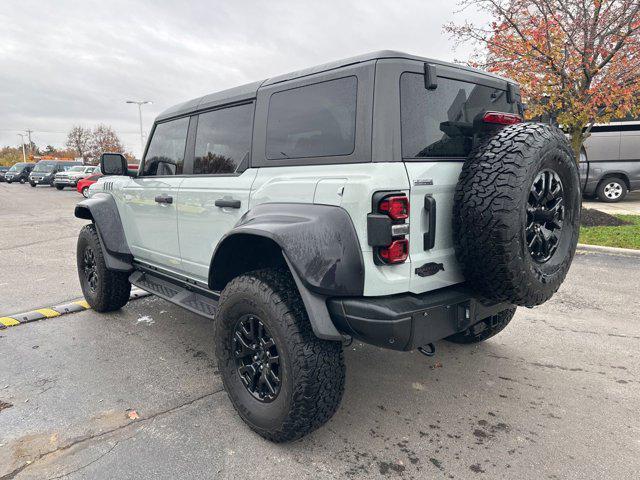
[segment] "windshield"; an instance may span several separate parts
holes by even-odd
[[[46,163],[40,162],[34,167],[33,172],[43,172],[45,173],[53,171],[55,164],[53,163]]]
[[[9,172],[13,172],[22,171],[23,169],[27,164],[25,163],[15,163],[9,170]]]
[[[69,172],[83,172],[85,167],[81,166],[76,166],[69,169]]]

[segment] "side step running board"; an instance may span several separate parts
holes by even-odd
[[[185,286],[155,274],[141,271],[136,271],[130,275],[129,280],[132,284],[155,295],[193,312],[210,319],[214,319],[218,304],[217,295],[212,292],[210,296],[193,290],[193,288]]]

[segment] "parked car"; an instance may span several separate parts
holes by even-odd
[[[215,352],[223,385],[239,415],[255,432],[276,443],[299,438],[327,422],[338,408],[344,391],[345,367],[342,346],[353,338],[384,348],[433,354],[438,339],[464,344],[480,343],[505,329],[517,307],[543,304],[559,289],[572,262],[578,238],[581,197],[577,165],[565,135],[554,126],[522,122],[519,88],[512,81],[471,68],[386,50],[352,58],[215,93],[172,107],[156,118],[138,174],[129,173],[124,155],[107,153],[101,157],[102,178],[91,188],[90,197],[76,205],[75,216],[92,221],[79,234],[76,259],[81,288],[90,306],[99,313],[117,310],[128,302],[133,284],[214,321]]]
[[[82,162],[53,160],[40,160],[35,166],[35,167],[29,176],[29,182],[32,187],[36,187],[38,185],[47,185],[54,186],[53,182],[56,174],[60,172],[66,171],[71,168],[77,166],[82,166]]]
[[[605,124],[597,124],[592,127],[591,134],[585,141],[579,164],[582,189],[585,196],[595,196],[603,202],[618,202],[624,199],[629,191],[640,189],[640,119],[616,122]]]
[[[4,178],[7,183],[11,183],[16,182],[24,183],[28,180],[30,172],[31,172],[35,165],[34,163],[26,162],[19,162],[10,167],[8,171],[4,174]]]
[[[99,171],[98,167],[98,171],[89,176],[79,180],[76,187],[78,192],[82,194],[85,198],[88,197],[88,191],[90,186],[97,182],[102,175]]]
[[[82,194],[87,199],[89,195],[89,187],[98,181],[99,177],[103,177],[99,167],[96,167],[96,169],[92,175],[83,179],[79,181],[76,188],[78,192]],[[128,164],[128,170],[131,175],[137,174],[138,168],[138,164]]]
[[[0,166],[0,183],[5,181],[4,174],[8,171],[10,167],[6,166]]]
[[[75,187],[77,186],[78,181],[91,175],[100,167],[92,166],[77,165],[70,168],[68,170],[57,173],[54,177],[53,183],[57,190],[61,190],[68,186]]]

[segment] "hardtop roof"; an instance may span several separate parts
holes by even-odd
[[[494,74],[459,64],[428,58],[391,50],[381,50],[311,67],[239,86],[195,98],[173,106],[160,113],[156,119],[158,121],[192,112],[198,110],[216,106],[223,103],[231,103],[255,97],[260,86],[271,85],[303,77],[373,60],[394,58],[412,60],[451,67],[507,81],[508,79]]]

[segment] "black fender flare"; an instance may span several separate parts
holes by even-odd
[[[115,200],[111,195],[104,193],[96,193],[92,197],[79,202],[75,208],[74,213],[77,218],[91,220],[96,227],[101,244],[107,269],[128,272],[133,270],[133,257],[128,246]]]
[[[339,296],[362,296],[364,289],[364,263],[357,233],[348,213],[340,207],[327,205],[284,203],[267,203],[258,205],[244,214],[234,228],[223,237],[213,254],[210,267],[209,286],[213,289],[221,289],[229,278],[228,273],[217,268],[224,263],[220,257],[234,250],[229,248],[238,237],[254,236],[268,238],[278,245],[298,287],[316,335],[321,338],[337,340],[342,338],[329,318],[325,298]],[[243,252],[233,252],[235,256]]]

